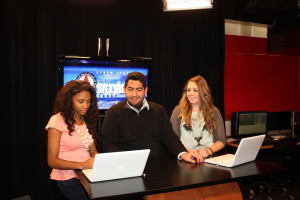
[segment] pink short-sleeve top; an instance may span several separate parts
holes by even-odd
[[[69,130],[67,129],[67,125],[65,124],[64,119],[60,113],[57,114],[52,116],[49,121],[45,129],[47,130],[50,128],[54,128],[61,132],[60,148],[59,151],[58,158],[63,160],[79,162],[83,162],[90,158],[90,156],[89,151],[86,150],[80,134],[76,130],[69,134]],[[50,176],[50,179],[57,180],[67,180],[72,178],[77,177],[75,172],[73,171],[75,170],[70,170],[52,169]],[[81,132],[85,133],[86,131],[85,124],[78,126]],[[93,144],[90,142],[89,147]]]

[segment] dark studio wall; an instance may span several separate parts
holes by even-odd
[[[60,87],[58,77],[57,59],[59,55],[97,55],[97,38],[110,38],[110,56],[131,56],[152,57],[152,63],[149,78],[149,99],[163,105],[169,114],[178,102],[180,98],[184,83],[191,77],[199,74],[205,77],[211,88],[215,104],[224,114],[224,21],[219,1],[214,1],[215,5],[213,10],[201,10],[163,13],[161,0],[84,0],[30,0],[26,1],[16,0],[7,0],[3,3],[5,16],[5,34],[4,47],[5,72],[8,76],[8,125],[10,129],[8,137],[9,151],[9,178],[7,182],[9,199],[28,194],[34,199],[57,199],[61,198],[56,188],[49,179],[50,170],[47,165],[46,134],[44,128],[50,116],[53,103],[56,93]]]

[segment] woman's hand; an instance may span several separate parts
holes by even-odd
[[[198,151],[198,152],[201,156],[205,158],[211,155],[210,154],[210,153],[208,149],[201,149],[199,150]]]
[[[90,157],[89,159],[84,162],[83,163],[83,169],[92,169],[93,167],[94,161],[94,157]]]

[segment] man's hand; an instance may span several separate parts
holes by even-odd
[[[195,163],[200,163],[204,161],[204,158],[195,150],[190,150],[189,153],[184,153],[181,155],[182,159],[188,162]]]

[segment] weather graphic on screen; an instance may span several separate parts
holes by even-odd
[[[98,105],[99,109],[107,109],[121,101],[125,99],[126,97],[123,90],[123,87],[125,83],[125,80],[128,74],[134,71],[142,72],[146,77],[146,81],[148,77],[148,68],[144,67],[144,68],[137,67],[139,68],[132,67],[104,66],[72,65],[65,65],[63,71],[63,83],[64,85],[68,82],[72,80],[81,80],[88,81],[94,88],[95,86],[96,93],[98,100]]]
[[[80,74],[79,74],[76,79],[77,80],[81,80],[89,82],[93,87],[96,87],[97,86],[97,82],[96,79],[93,74],[92,74],[88,72],[84,72]]]

